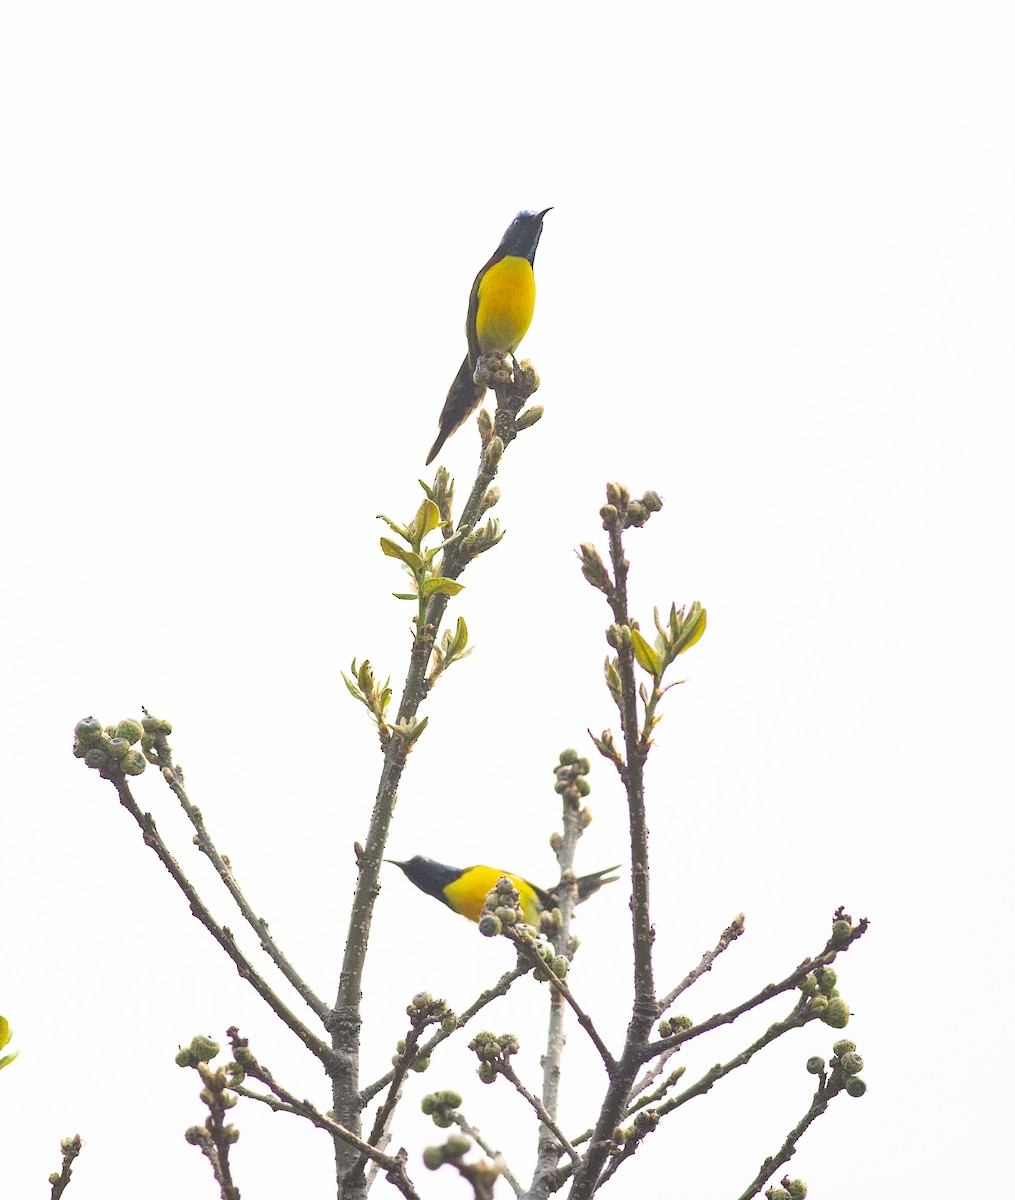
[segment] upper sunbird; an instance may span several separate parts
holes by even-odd
[[[502,877],[508,877],[519,894],[519,903],[527,923],[539,929],[541,912],[556,907],[560,883],[549,889],[543,889],[510,872],[483,865],[455,868],[417,854],[407,861],[385,860],[399,867],[416,887],[445,904],[455,912],[477,923],[483,912],[487,895]],[[604,884],[616,880],[616,876],[606,877],[618,867],[614,866],[576,879],[579,904],[593,894]]]
[[[523,210],[517,214],[505,232],[493,255],[477,274],[471,290],[466,322],[468,353],[448,393],[439,421],[439,432],[426,461],[428,465],[434,460],[448,437],[456,431],[481,402],[487,389],[473,381],[480,356],[494,353],[513,354],[529,327],[534,312],[535,292],[533,263],[547,209],[537,213]]]

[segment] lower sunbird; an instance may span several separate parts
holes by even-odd
[[[483,865],[460,868],[450,867],[419,854],[406,861],[386,860],[399,867],[417,888],[445,904],[455,912],[477,923],[484,909],[487,894],[493,889],[501,877],[508,877],[519,894],[519,901],[526,923],[539,928],[540,914],[557,906],[557,895],[560,883],[549,889],[543,889],[510,872]],[[595,893],[604,884],[615,881],[618,876],[609,876],[619,866],[614,866],[576,879],[579,904]]]
[[[493,255],[477,274],[471,290],[466,322],[468,352],[448,393],[439,421],[439,433],[426,459],[427,465],[433,461],[449,436],[456,431],[481,402],[487,389],[473,381],[479,357],[494,353],[513,354],[527,332],[534,312],[535,294],[533,263],[547,209],[540,212],[520,211],[507,229]]]

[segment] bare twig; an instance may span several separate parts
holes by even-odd
[[[184,811],[196,830],[196,843],[200,851],[209,859],[247,923],[256,934],[262,947],[288,981],[318,1017],[324,1022],[330,1009],[314,992],[281,951],[269,932],[267,921],[255,913],[238,885],[228,859],[219,853],[205,825],[201,811],[189,800],[179,771],[173,766],[170,749],[165,735],[156,734],[155,745],[164,778],[178,799]]]
[[[471,1125],[461,1112],[456,1112],[453,1119],[466,1135],[471,1138],[490,1159],[496,1161],[500,1168],[500,1173],[517,1197],[522,1196],[524,1190],[520,1183],[507,1166],[502,1153],[495,1150],[475,1127]]]
[[[419,1053],[420,1057],[429,1057],[434,1049],[459,1029],[464,1028],[474,1016],[495,999],[505,995],[515,981],[528,973],[530,966],[520,963],[506,973],[490,988],[485,990],[458,1018],[456,1031],[437,1030],[420,1048]],[[376,1095],[393,1080],[395,1072],[393,1068],[377,1080],[364,1088],[361,1093],[361,1100],[364,1107]]]
[[[704,954],[698,965],[689,972],[674,989],[659,1001],[658,1015],[662,1016],[682,993],[703,974],[711,970],[714,960],[723,952],[739,937],[743,934],[745,926],[745,916],[741,912],[724,931],[715,947]]]
[[[82,1149],[82,1140],[80,1135],[76,1134],[61,1140],[61,1149],[62,1159],[60,1172],[51,1174],[49,1178],[51,1185],[51,1200],[60,1200],[69,1184],[72,1173],[72,1164]]]
[[[787,1135],[786,1139],[775,1155],[766,1159],[755,1178],[737,1200],[749,1200],[758,1194],[766,1182],[794,1155],[799,1139],[811,1124],[825,1112],[831,1100],[843,1091],[841,1079],[834,1075],[820,1084],[806,1113]]]
[[[560,1129],[556,1122],[540,1100],[525,1087],[509,1063],[497,1063],[497,1072],[509,1081],[532,1108],[540,1120],[559,1142],[561,1148],[575,1161],[581,1157]]]
[[[141,812],[133,797],[125,776],[112,776],[121,804],[135,820],[141,829],[144,841],[157,855],[189,902],[192,913],[208,930],[232,960],[240,976],[247,980],[278,1017],[303,1043],[311,1053],[329,1069],[333,1063],[332,1049],[314,1034],[288,1007],[255,969],[250,961],[238,947],[230,930],[216,922],[201,897],[182,870],[161,837],[150,814]]]
[[[240,1037],[236,1028],[232,1027],[227,1031],[234,1057],[247,1076],[265,1084],[285,1106],[284,1110],[302,1117],[344,1144],[357,1154],[376,1162],[385,1173],[387,1178],[407,1200],[420,1200],[405,1170],[406,1155],[403,1150],[393,1157],[383,1153],[337,1122],[321,1113],[310,1101],[298,1099],[274,1079],[270,1071],[259,1063],[250,1051],[246,1040]]]

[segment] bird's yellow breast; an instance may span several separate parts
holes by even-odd
[[[524,879],[488,866],[475,866],[465,870],[460,877],[444,888],[444,893],[454,911],[473,921],[478,921],[483,911],[487,894],[491,891],[502,876],[509,878],[519,893],[521,906],[527,923],[538,927],[541,908],[536,892]]]
[[[476,332],[481,354],[513,352],[522,340],[532,320],[535,300],[535,284],[532,266],[525,257],[507,256],[489,268],[479,282],[476,318]]]

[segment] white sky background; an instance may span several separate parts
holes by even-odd
[[[333,997],[354,866],[381,764],[373,733],[337,674],[356,655],[404,679],[409,607],[389,598],[405,581],[377,547],[379,511],[410,517],[444,395],[464,352],[463,321],[469,284],[517,208],[553,206],[535,264],[540,296],[525,350],[541,372],[545,420],[511,447],[501,476],[504,544],[469,570],[452,612],[465,614],[477,649],[431,696],[428,728],[404,778],[389,851],[509,867],[547,884],[555,875],[547,838],[559,819],[550,770],[560,750],[615,722],[601,678],[607,608],[580,577],[573,547],[603,536],[597,516],[607,478],[660,491],[667,507],[629,541],[634,612],[701,598],[711,623],[666,702],[648,779],[659,990],[679,980],[740,909],[749,931],[684,1006],[697,1019],[729,1007],[822,946],[835,905],[872,919],[870,934],[837,964],[871,1091],[835,1102],[791,1163],[817,1196],[995,1194],[1011,1112],[995,1055],[1007,996],[1010,845],[1000,763],[1007,710],[1015,171],[1008,5],[660,5],[362,6],[102,3],[8,7],[0,34],[3,399],[3,964],[0,1001],[22,1055],[0,1078],[3,1195],[43,1195],[63,1135],[84,1135],[70,1198],[217,1194],[206,1163],[181,1135],[204,1116],[193,1077],[172,1064],[177,1044],[236,1022],[282,1081],[327,1105],[324,1083],[219,954],[104,783],[69,755],[73,722],[91,712],[110,722],[147,707],[169,717],[190,790],[257,909],[321,993]],[[803,1065],[838,1036],[814,1024],[667,1122],[618,1180],[619,1194],[737,1196],[807,1107],[813,1084]],[[404,1004],[422,986],[462,1009],[513,957],[386,872],[366,982],[365,1081],[382,1072],[405,1025]],[[424,1091],[461,1085],[468,1114],[528,1178],[534,1130],[514,1093],[479,1085],[463,1047],[411,1080],[396,1134],[426,1200],[467,1194],[457,1176],[423,1170],[419,1150],[444,1136],[417,1113]],[[233,1168],[244,1198],[333,1195],[330,1145],[320,1133],[244,1105]],[[581,909],[573,987],[619,1047],[631,985],[624,884]],[[580,864],[587,871],[628,856],[620,787],[599,759]],[[239,929],[161,779],[149,771],[135,789],[225,922]],[[519,1070],[536,1086],[546,995],[530,980],[480,1024],[520,1034]],[[564,1129],[586,1128],[603,1073],[576,1030],[565,1057]],[[688,1079],[731,1055],[788,1007],[777,1003],[747,1026],[687,1049]],[[470,422],[441,454],[465,494],[475,469],[477,436]]]

